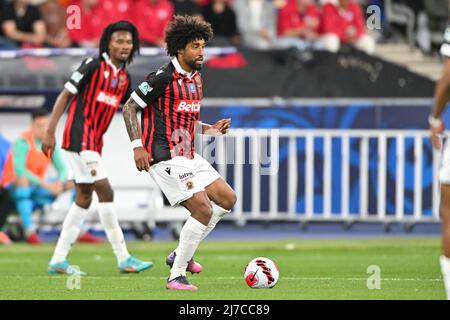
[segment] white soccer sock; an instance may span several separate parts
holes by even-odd
[[[77,239],[80,233],[81,225],[88,212],[88,209],[84,209],[73,203],[67,215],[64,220],[61,232],[56,246],[54,252],[53,256],[50,262],[52,264],[66,260],[68,254],[70,250],[72,245]]]
[[[215,203],[211,201],[212,209],[212,215],[210,220],[207,226],[205,231],[202,235],[201,241],[203,241],[207,236],[214,228],[219,221],[227,214],[232,210],[227,210],[215,204]],[[179,247],[178,249],[178,246],[175,250],[176,254],[178,254]]]
[[[207,227],[193,217],[189,217],[183,227],[180,233],[179,244],[177,250],[177,254],[172,267],[170,276],[169,281],[181,275],[184,276],[186,275],[186,269],[189,261],[193,256],[201,241],[203,235]]]
[[[441,255],[440,260],[441,270],[443,277],[445,288],[446,292],[447,300],[450,300],[450,258],[448,258],[443,255]]]
[[[217,205],[213,202],[211,200],[212,210],[212,216],[203,235],[201,240],[205,239],[209,233],[213,230],[216,225],[226,214],[230,213],[231,210],[227,210]]]
[[[125,260],[130,256],[126,246],[124,237],[123,232],[118,222],[118,219],[115,213],[112,202],[101,202],[98,204],[98,208],[100,220],[103,226],[108,239],[111,244],[114,253],[116,257],[119,264]]]

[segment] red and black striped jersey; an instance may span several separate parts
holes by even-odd
[[[190,74],[182,69],[177,59],[175,58],[157,71],[150,73],[147,77],[131,95],[132,99],[143,109],[141,120],[143,145],[151,155],[153,159],[152,164],[171,159],[176,156],[183,156],[193,160],[194,154],[194,142],[195,130],[199,120],[201,103],[203,92],[201,75],[196,71]]]
[[[131,89],[130,76],[124,67],[117,69],[113,64],[105,53],[102,58],[88,58],[83,61],[81,65],[71,76],[70,80],[65,84],[65,88],[74,95],[69,104],[67,120],[65,126],[63,137],[62,148],[76,152],[87,150],[95,151],[101,153],[103,145],[103,136],[109,126],[114,115],[122,103],[130,97]]]

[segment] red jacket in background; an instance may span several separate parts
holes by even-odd
[[[300,13],[297,7],[296,1],[291,1],[284,7],[280,10],[278,16],[277,31],[278,35],[283,35],[287,30],[297,28],[301,28],[306,26],[308,19],[314,18],[320,21],[321,16],[319,8],[314,4],[308,5],[303,13]],[[314,31],[319,31],[319,23]]]
[[[132,6],[135,1],[129,0],[99,0],[102,4],[103,9],[105,10],[108,15],[108,23],[116,22],[120,20],[126,20],[134,23],[134,16],[132,10]]]
[[[139,31],[140,40],[152,44],[157,44],[158,40],[164,39],[165,33],[165,28],[172,19],[174,12],[173,4],[167,0],[161,0],[155,3],[148,0],[138,0],[133,9],[135,19],[134,20]]]
[[[323,6],[322,18],[321,33],[326,34],[332,33],[337,35],[342,42],[348,42],[348,33],[352,29],[355,31],[358,38],[365,34],[364,16],[361,8],[359,4],[353,1],[352,1],[346,9],[340,8],[333,4],[328,3]]]
[[[95,5],[89,13],[84,10],[81,4],[81,1],[76,1],[72,4],[79,6],[80,10],[80,20],[81,24],[79,29],[68,29],[69,35],[72,42],[91,41],[99,41],[103,30],[109,23],[109,14],[105,11],[103,7],[103,3],[100,1]]]

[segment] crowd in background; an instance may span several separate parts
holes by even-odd
[[[300,49],[315,48],[337,51],[342,43],[353,45],[369,53],[374,51],[375,42],[366,32],[364,12],[360,3],[356,0],[326,0],[319,4],[312,0],[74,0],[1,0],[0,15],[1,19],[0,48],[37,47],[53,47],[62,48],[74,46],[85,47],[96,47],[103,28],[109,23],[118,20],[128,20],[133,22],[139,30],[141,43],[146,46],[164,46],[164,30],[174,14],[199,15],[212,24],[215,34],[213,45],[242,45],[250,48],[262,50],[274,48],[296,47]],[[74,15],[78,12],[67,8],[72,5],[78,6],[80,15],[79,21]],[[80,22],[79,29],[75,23]]]
[[[276,48],[296,47],[301,50],[308,48],[327,50],[337,52],[342,44],[352,45],[370,54],[374,51],[376,41],[382,41],[392,35],[391,23],[399,23],[412,24],[417,38],[412,40],[426,52],[433,41],[430,30],[442,34],[448,15],[448,0],[255,0],[0,0],[0,49],[27,47],[96,47],[103,28],[112,21],[123,20],[130,20],[139,28],[141,45],[164,47],[164,30],[174,14],[198,15],[212,24],[215,34],[213,45],[220,46],[232,45],[261,50]],[[369,36],[367,32],[366,18],[371,14],[364,9],[373,4],[381,8],[382,30],[376,30]],[[74,4],[79,10],[70,9]]]

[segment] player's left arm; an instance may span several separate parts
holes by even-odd
[[[213,135],[217,136],[224,135],[228,133],[231,126],[231,119],[229,118],[227,119],[222,119],[216,122],[216,123],[212,125],[200,122],[200,126],[199,133],[206,135]]]

